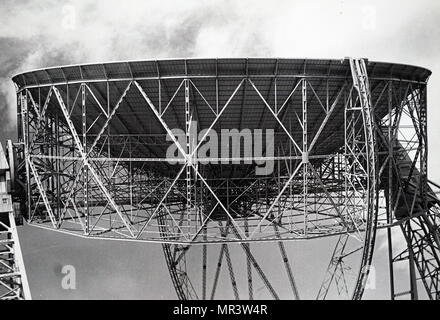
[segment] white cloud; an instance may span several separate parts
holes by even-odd
[[[348,55],[365,56],[394,61],[416,61],[415,57],[393,47],[389,40],[393,37],[403,38],[399,31],[411,17],[418,17],[423,13],[420,8],[435,7],[433,0],[424,0],[425,6],[408,0],[400,1],[397,9],[394,1],[379,1],[353,2],[336,0],[318,1],[245,1],[219,0],[201,1],[129,0],[122,2],[115,0],[96,1],[88,0],[66,1],[42,0],[28,1],[18,6],[14,1],[7,1],[1,5],[0,18],[2,22],[0,37],[12,37],[36,42],[36,47],[27,58],[26,67],[40,67],[44,59],[44,55],[51,51],[62,52],[73,62],[168,57],[175,55],[210,56],[246,56],[267,55],[293,57],[327,57],[342,58]]]
[[[259,56],[323,58],[343,58],[347,56],[356,56],[379,60],[422,65],[435,71],[430,83],[436,86],[440,81],[440,66],[436,60],[440,51],[440,2],[436,0],[422,0],[415,2],[411,0],[390,1],[370,0],[363,1],[329,0],[324,1],[288,0],[269,1],[257,0],[173,0],[125,0],[82,0],[58,1],[54,0],[24,1],[3,0],[0,6],[0,20],[2,24],[0,31],[0,45],[4,55],[9,55],[1,43],[2,38],[18,39],[28,44],[26,50],[16,52],[9,58],[15,60],[16,68],[4,70],[3,78],[25,70],[55,65],[117,60],[180,57],[216,57]],[[436,108],[429,108],[430,133],[437,135],[437,128],[431,125],[440,121],[440,111]],[[440,92],[430,89],[430,105],[440,104]],[[430,139],[430,150],[440,150],[440,139]],[[0,90],[2,96],[11,96],[10,85],[2,84]],[[430,165],[436,181],[440,179],[440,172],[435,165]],[[15,118],[15,104],[8,100],[11,118]]]
[[[436,60],[440,51],[440,2],[436,0],[422,0],[415,2],[411,0],[390,1],[370,0],[363,1],[329,0],[324,1],[288,0],[269,1],[257,0],[173,0],[125,0],[84,0],[58,1],[54,0],[24,1],[3,0],[0,6],[0,20],[2,24],[0,31],[0,45],[4,55],[9,55],[1,43],[2,38],[18,39],[28,44],[26,49],[10,57],[17,67],[4,71],[3,78],[25,70],[55,65],[117,60],[180,57],[225,57],[250,56],[341,58],[348,56],[366,57],[379,60],[423,65],[435,71],[430,83],[437,85],[440,81],[440,66]],[[430,108],[429,124],[437,123],[440,119],[438,108]],[[436,90],[430,90],[430,105],[440,104],[440,93]],[[431,150],[440,150],[440,139],[430,139]],[[0,94],[10,96],[10,85],[1,84]],[[431,165],[435,178],[440,179],[440,171]],[[13,119],[15,116],[15,104],[9,103]],[[438,134],[437,129],[430,124],[431,133]]]

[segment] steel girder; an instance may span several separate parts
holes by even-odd
[[[101,88],[94,82],[82,81],[77,84],[51,85],[43,93],[34,86],[19,92],[21,153],[26,173],[26,189],[27,217],[31,223],[65,232],[78,225],[76,234],[88,237],[164,243],[164,251],[179,298],[207,297],[206,286],[201,296],[196,293],[185,270],[185,248],[195,244],[240,242],[251,266],[268,286],[273,298],[277,296],[250,250],[251,242],[274,242],[282,245],[281,241],[336,236],[344,239],[349,233],[363,242],[359,276],[356,282],[353,298],[361,298],[372,257],[377,219],[381,229],[401,224],[414,255],[413,260],[431,292],[436,288],[432,270],[428,268],[423,252],[428,250],[435,258],[437,247],[422,239],[432,238],[437,227],[435,222],[423,226],[430,226],[424,237],[408,228],[416,206],[407,204],[408,214],[404,219],[394,218],[402,201],[425,204],[425,215],[429,215],[426,181],[426,98],[422,103],[408,102],[407,97],[426,85],[388,79],[367,80],[365,60],[351,60],[352,77],[340,82],[332,95],[321,88],[328,86],[328,78],[318,82],[305,76],[294,78],[288,94],[277,97],[277,78],[271,78],[270,90],[262,90],[256,77],[235,78],[228,97],[212,102],[195,78],[183,77],[162,102],[165,79],[158,79],[159,101],[153,100],[151,90],[141,80],[121,81],[123,90],[117,90],[104,80]],[[232,115],[231,110],[240,96],[243,100],[253,94],[261,108],[261,120],[269,116],[279,134],[284,136],[285,144],[278,144],[275,156],[210,159],[219,162],[226,160],[260,160],[275,161],[277,169],[271,177],[216,178],[208,175],[209,166],[198,166],[195,155],[211,132]],[[411,141],[406,141],[402,150],[396,152],[396,141],[405,140],[398,136],[400,120],[403,108],[413,117],[419,144],[409,177],[402,177],[396,155],[410,153],[414,147]],[[152,120],[157,122],[160,133],[150,134],[130,133],[131,125],[142,122],[141,114],[130,102],[139,95]],[[341,147],[330,153],[320,153],[319,149],[336,136],[323,136],[327,126],[337,119],[342,110],[344,136]],[[183,96],[186,142],[183,146],[170,126],[172,115]],[[329,275],[321,292],[327,292],[337,276],[336,288],[342,283],[340,262],[345,253],[336,247],[337,259],[334,255],[329,266]],[[191,133],[191,121],[200,117],[199,112],[210,113],[210,122],[199,142]],[[179,159],[168,159],[161,154],[167,134],[179,152]],[[406,191],[413,177],[418,175],[417,200]],[[294,119],[301,130],[300,136],[294,135],[291,124]],[[217,222],[228,221],[229,232],[222,231]],[[300,114],[290,115],[296,102],[300,102]],[[126,122],[124,112],[133,113],[132,123]],[[387,201],[386,211],[379,208],[379,201]],[[252,278],[249,283],[249,297],[252,297]],[[293,275],[290,281],[295,294]],[[121,131],[115,132],[116,121]],[[175,161],[178,165],[170,166],[169,161]],[[169,176],[163,176],[164,170],[170,172]],[[382,101],[388,92],[388,101]]]
[[[0,300],[28,300],[32,299],[23,258],[16,226],[14,213],[12,212],[0,213],[0,295]],[[11,201],[10,196],[8,201]]]
[[[198,145],[189,153],[180,144],[165,122],[163,116],[167,108],[160,114],[138,82],[133,83],[167,133],[184,156],[179,161],[185,169],[187,177],[197,178],[214,202],[231,220],[240,235],[239,241],[251,241],[258,240],[274,241],[278,239],[272,230],[270,238],[265,235],[264,239],[253,239],[263,226],[265,231],[274,221],[268,219],[273,213],[292,201],[287,194],[288,189],[292,189],[293,181],[298,179],[298,174],[305,176],[312,174],[317,183],[316,188],[321,190],[321,207],[325,210],[336,209],[336,217],[341,214],[333,200],[331,187],[326,187],[318,172],[311,164],[303,162],[305,156],[309,157],[314,160],[327,159],[333,160],[334,155],[310,155],[323,129],[328,122],[337,105],[342,103],[341,95],[347,87],[345,83],[340,89],[331,104],[321,125],[309,146],[303,142],[302,149],[289,132],[279,116],[291,96],[288,97],[279,111],[275,113],[260,91],[252,81],[243,79],[238,85],[224,106],[219,112]],[[84,115],[82,122],[82,142],[76,127],[70,118],[75,106],[66,107],[58,87],[51,87],[47,96],[45,106],[53,94],[56,99],[54,103],[58,103],[59,112],[42,121],[40,119],[45,113],[48,107],[43,107],[44,112],[36,114],[30,113],[26,116],[35,127],[35,133],[31,133],[33,142],[26,149],[34,149],[27,155],[29,170],[39,193],[37,201],[41,203],[54,228],[59,228],[67,220],[76,220],[81,225],[85,226],[84,234],[93,236],[92,226],[100,229],[98,233],[106,232],[104,228],[99,228],[99,222],[90,223],[92,214],[86,212],[89,207],[85,205],[81,213],[78,209],[78,197],[84,205],[88,200],[97,205],[105,205],[104,214],[96,214],[94,219],[98,220],[107,214],[111,214],[107,207],[111,208],[118,216],[117,223],[122,224],[116,228],[123,228],[127,239],[150,240],[154,239],[143,239],[142,234],[155,219],[160,207],[171,210],[163,204],[171,194],[177,199],[186,197],[180,193],[185,193],[188,202],[188,192],[178,192],[178,196],[173,188],[179,183],[180,174],[176,176],[167,187],[159,186],[159,177],[152,179],[147,176],[151,173],[144,173],[146,179],[152,182],[151,189],[162,190],[162,201],[154,200],[160,204],[150,214],[146,214],[135,222],[129,220],[116,203],[104,183],[110,179],[120,179],[122,184],[133,177],[133,173],[128,171],[129,164],[136,162],[166,162],[170,159],[117,157],[105,154],[108,142],[103,143],[104,138],[110,140],[105,134],[109,124],[117,114],[117,110],[130,90],[130,83],[118,100],[114,108],[104,114],[102,105],[98,104],[101,114],[108,117],[97,134],[88,136],[88,131],[93,124],[87,127]],[[205,177],[196,166],[189,165],[190,160],[201,146],[203,140],[221,118],[229,104],[242,86],[247,80],[255,90],[268,110],[277,122],[282,132],[296,149],[295,153],[301,151],[302,155],[291,154],[257,158],[286,163],[285,170],[287,174],[279,178],[280,190],[276,193],[270,191],[273,200],[268,208],[257,205],[262,217],[255,220],[254,225],[250,227],[249,235],[245,236],[243,229],[243,221],[238,224],[231,208],[227,208],[216,194],[215,189],[209,182],[216,181]],[[252,182],[241,187],[232,179],[229,187],[238,190],[243,193],[249,193],[256,189],[255,182],[260,181],[265,183],[264,188],[269,188],[269,178],[246,178]],[[290,233],[297,234],[294,236],[307,237],[308,229],[306,220],[302,232],[291,230],[282,234],[281,238]],[[196,224],[192,234],[187,235],[185,242],[197,235],[204,226],[203,221]],[[128,135],[123,147],[136,148],[140,143]],[[64,177],[53,168],[61,163],[69,169],[69,174]],[[46,193],[48,188],[52,189],[61,182],[61,186],[50,202]],[[102,171],[102,164],[108,165],[116,163],[111,175]],[[24,100],[34,101],[31,92],[20,93]],[[132,199],[127,199],[127,189],[120,191],[123,201],[132,203]],[[307,212],[307,196],[302,199],[301,211]],[[59,201],[63,209],[61,213],[53,213],[52,207],[56,207]],[[84,95],[84,91],[89,86],[85,83],[78,88],[79,95]],[[30,210],[29,218],[35,218],[36,208],[41,206],[37,205]],[[308,86],[313,89],[311,84],[303,80],[303,93]],[[89,199],[88,189],[93,190],[93,200]],[[82,179],[74,172],[80,168]],[[56,182],[48,175],[56,173]],[[316,189],[304,184],[307,188],[316,193]],[[143,185],[137,185],[141,192],[145,191]],[[235,203],[241,200],[239,195],[234,199]],[[182,229],[174,220],[174,227]],[[303,120],[307,118],[307,113],[303,112]],[[60,154],[55,155],[53,149],[57,149]],[[58,136],[59,142],[55,142],[54,135]],[[44,187],[44,181],[51,182]],[[52,116],[58,120],[56,125]],[[207,213],[205,223],[210,217]],[[346,232],[343,230],[337,230],[333,232]],[[83,97],[82,104],[83,109],[85,101]],[[39,138],[39,147],[35,145]],[[126,188],[133,189],[127,183]],[[32,109],[39,110],[38,105]],[[84,190],[80,196],[79,189]],[[295,87],[290,94],[295,93]],[[164,241],[162,237],[157,241]],[[168,214],[172,219],[174,215]],[[94,94],[92,99],[97,99]],[[93,183],[93,188],[88,186]],[[307,140],[307,134],[303,139]],[[323,221],[328,220],[324,216]],[[241,179],[236,181],[242,183]],[[88,173],[91,177],[87,178]]]
[[[412,299],[419,299],[420,285],[429,299],[439,299],[438,272],[440,267],[439,250],[438,198],[434,191],[437,187],[429,184],[427,178],[427,156],[426,85],[415,86],[409,83],[403,90],[399,90],[400,97],[396,99],[396,89],[390,81],[383,89],[383,100],[388,101],[389,109],[388,115],[376,126],[381,153],[381,183],[384,189],[386,214],[388,222],[382,221],[388,225],[388,245],[390,265],[390,288],[391,298],[396,299],[406,295]],[[395,265],[406,263],[409,277],[408,289],[398,289],[395,283]],[[393,237],[390,226],[397,226],[403,232],[400,241],[406,241],[407,245],[403,252],[395,252]],[[392,106],[399,100],[397,108]]]

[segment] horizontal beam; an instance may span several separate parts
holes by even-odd
[[[310,79],[345,80],[351,77],[337,76],[302,75],[254,75],[250,76],[238,75],[210,76],[190,75],[186,76],[182,75],[183,76],[145,77],[123,78],[106,79],[104,78],[84,80],[55,82],[33,85],[25,85],[17,90],[17,94],[27,89],[39,88],[46,87],[72,85],[86,83],[98,83],[136,81],[158,80],[175,79],[181,80],[186,79],[263,79],[270,79],[274,78],[281,79],[303,79],[301,78]],[[426,85],[428,81],[420,81],[396,78],[392,77],[388,78],[384,77],[371,77],[368,79],[375,81],[393,81],[403,83],[409,83],[422,85]]]
[[[272,161],[295,160],[301,160],[304,158],[301,156],[282,156],[278,157],[244,157],[222,158],[194,158],[193,163],[203,162],[212,163],[236,162],[240,161],[244,162],[255,161]],[[122,157],[120,158],[108,157],[95,158],[91,157],[87,159],[91,161],[104,162],[110,161],[109,162],[119,161],[126,162],[161,162],[186,163],[185,158],[127,158]],[[31,158],[44,159],[53,159],[73,161],[83,161],[82,157],[56,156],[36,155],[32,155]],[[309,159],[330,159],[338,154],[330,154],[328,155],[317,155],[309,156]]]

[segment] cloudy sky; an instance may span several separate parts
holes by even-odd
[[[440,149],[440,139],[431,138],[440,134],[440,127],[434,125],[440,118],[440,113],[435,107],[440,101],[440,95],[433,88],[440,86],[440,62],[438,58],[440,47],[440,2],[435,0],[361,0],[357,1],[337,0],[275,0],[271,1],[253,0],[191,0],[181,1],[159,0],[84,0],[70,1],[48,0],[2,0],[0,4],[0,50],[0,110],[12,120],[8,128],[1,128],[9,135],[14,134],[15,114],[15,99],[13,86],[9,78],[13,74],[29,69],[64,64],[133,59],[184,57],[274,57],[343,58],[347,56],[366,57],[372,60],[396,62],[420,65],[432,70],[434,74],[431,78],[429,124],[432,151]],[[434,176],[440,178],[440,158],[433,155],[430,168]]]
[[[154,0],[97,0],[56,1],[52,0],[0,0],[0,108],[1,116],[0,139],[15,138],[15,95],[10,76],[25,70],[56,65],[118,60],[153,59],[176,57],[272,57],[343,58],[348,56],[367,57],[371,60],[387,61],[420,65],[433,71],[429,88],[429,118],[430,178],[440,181],[440,130],[440,107],[440,66],[440,0],[362,0],[358,1],[324,0],[274,0],[270,1],[252,0],[188,0],[184,1]],[[66,250],[55,249],[61,238],[45,232],[39,233],[32,230],[27,232],[23,243],[31,247],[26,258],[31,260],[34,265],[30,278],[39,289],[40,298],[54,297],[54,293],[41,280],[52,277],[64,258],[69,256]],[[71,240],[78,256],[90,254],[97,247],[82,241]],[[123,286],[135,281],[136,270],[132,270],[132,276],[115,280],[114,287]],[[41,264],[43,257],[56,265],[47,273]],[[118,270],[121,264],[107,256],[109,267]],[[52,242],[53,250],[38,250],[37,244],[44,246]],[[118,244],[117,254],[121,254],[124,244]],[[165,290],[158,295],[166,297],[172,293]],[[158,255],[158,248],[153,248],[149,254]],[[384,291],[377,295],[387,295]]]

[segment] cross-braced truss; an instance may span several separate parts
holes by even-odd
[[[25,268],[21,251],[20,244],[16,227],[14,213],[12,212],[0,213],[0,300],[16,300],[31,299],[31,295],[28,282]],[[3,196],[1,200],[5,199]],[[11,199],[9,198],[9,204]]]
[[[270,73],[258,72],[269,67],[256,60],[245,59],[239,72],[233,62],[208,61],[197,69],[191,60],[181,60],[185,70],[173,73],[169,62],[145,64],[145,71],[155,65],[155,75],[142,76],[142,67],[133,63],[60,69],[61,80],[32,85],[24,83],[18,89],[21,168],[28,221],[32,224],[86,237],[162,243],[178,298],[215,298],[222,266],[226,264],[233,297],[238,298],[246,292],[249,299],[254,298],[256,280],[263,285],[269,297],[279,298],[280,294],[253,248],[253,243],[274,243],[278,248],[292,297],[299,299],[301,295],[285,245],[288,240],[330,239],[335,249],[315,294],[320,298],[345,295],[357,299],[361,299],[372,258],[376,229],[400,225],[409,245],[410,256],[432,298],[438,297],[437,283],[433,276],[438,269],[438,249],[437,220],[433,218],[438,200],[426,182],[426,81],[398,79],[383,76],[382,65],[367,66],[364,60],[322,63],[305,60],[292,63],[294,70],[287,72],[287,61],[273,59]],[[236,272],[234,246],[246,260],[245,272]],[[209,142],[223,138],[222,131],[227,129],[229,140],[206,152]],[[199,258],[200,279],[196,281],[187,268]],[[210,248],[218,248],[217,263],[209,274]],[[224,153],[223,146],[240,145],[235,151]],[[119,68],[128,68],[130,76],[118,76]],[[75,72],[81,75],[80,79],[67,81]],[[46,75],[51,78],[58,70],[48,70]],[[105,78],[93,77],[94,72],[102,72]],[[265,165],[267,170],[262,176],[257,172]],[[246,291],[238,277],[246,278]],[[253,134],[247,141],[246,130]],[[428,253],[433,260],[424,259]],[[272,141],[268,132],[273,129]]]

